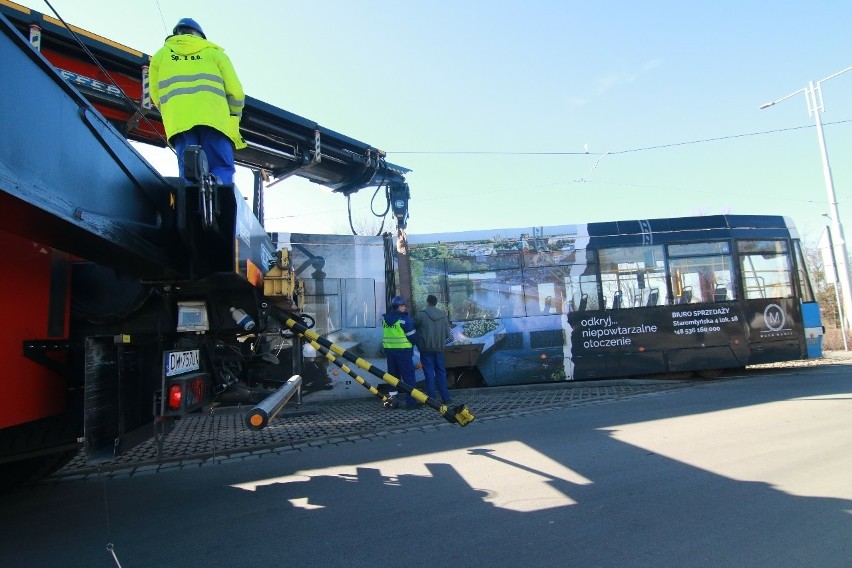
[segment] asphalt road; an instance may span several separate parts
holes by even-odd
[[[852,567],[852,365],[836,365],[756,374],[581,405],[550,406],[539,411],[493,415],[466,426],[425,426],[254,455],[122,474],[50,482],[5,497],[0,509],[0,566],[128,567],[143,566],[505,566]]]

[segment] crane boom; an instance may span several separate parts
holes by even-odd
[[[166,142],[159,111],[151,105],[147,85],[147,71],[150,55],[71,25],[67,28],[61,20],[5,0],[0,5],[0,13],[52,63],[66,80],[73,85],[128,139],[164,147]],[[246,100],[240,131],[248,146],[235,154],[236,164],[267,172],[273,181],[296,175],[347,196],[367,187],[404,182],[404,176],[411,170],[386,162],[384,151],[365,143],[322,126],[313,121],[249,96]],[[96,58],[97,62],[91,60],[89,52]]]

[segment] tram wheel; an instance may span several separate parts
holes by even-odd
[[[484,381],[482,376],[477,367],[473,367],[462,371],[458,375],[455,382],[455,388],[463,389],[472,388],[478,388],[484,386]]]
[[[701,379],[711,380],[719,378],[723,373],[723,369],[703,369],[696,372]]]

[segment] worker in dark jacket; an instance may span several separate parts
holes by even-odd
[[[413,357],[413,348],[416,342],[416,333],[413,320],[408,314],[405,299],[401,296],[395,296],[391,302],[391,311],[382,316],[383,338],[383,347],[387,358],[388,373],[400,379],[413,389],[416,384]],[[409,393],[406,397],[405,407],[409,409],[417,408],[419,404]]]
[[[417,313],[415,320],[415,328],[417,332],[420,359],[426,380],[428,397],[436,398],[436,384],[442,400],[446,405],[452,402],[447,386],[446,372],[443,351],[451,330],[447,313],[437,307],[437,298],[433,295],[427,295],[427,308]]]
[[[231,62],[222,48],[207,39],[199,24],[191,18],[183,18],[177,24],[163,46],[151,59],[149,77],[152,103],[159,108],[168,140],[177,153],[181,176],[184,172],[183,153],[189,145],[200,145],[205,152],[211,173],[219,177],[223,183],[231,184],[235,173],[234,150],[246,147],[239,130],[239,124],[245,102],[245,94]]]

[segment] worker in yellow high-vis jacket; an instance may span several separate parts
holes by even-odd
[[[413,389],[416,384],[413,357],[413,348],[417,340],[417,336],[413,320],[407,312],[406,301],[402,296],[395,296],[390,303],[391,310],[382,316],[383,340],[383,347],[386,357],[388,369],[388,373],[401,380]],[[405,408],[410,409],[418,408],[420,404],[408,393],[405,397]]]
[[[152,102],[159,108],[168,140],[177,153],[180,171],[183,176],[183,153],[187,146],[200,145],[207,156],[210,171],[224,183],[232,184],[235,171],[234,150],[246,147],[239,131],[239,124],[245,102],[245,94],[231,62],[221,47],[207,40],[201,26],[191,18],[183,18],[177,24],[163,46],[152,58],[149,73]]]

